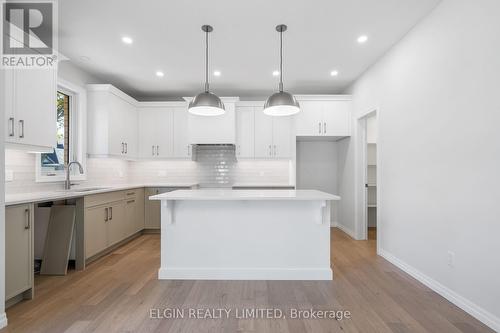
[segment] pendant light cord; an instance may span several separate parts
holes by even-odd
[[[283,92],[283,29],[280,29],[280,74],[279,91],[282,92]]]
[[[206,38],[205,42],[206,42],[205,63],[205,92],[208,93],[209,91],[209,80],[208,69],[209,53],[209,49],[208,42],[209,44],[208,35],[209,33],[210,32],[206,31]]]

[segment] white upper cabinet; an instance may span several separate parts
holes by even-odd
[[[189,115],[187,109],[187,105],[181,107],[175,107],[173,114],[173,127],[174,141],[173,154],[174,158],[192,158],[192,147],[189,142],[188,135],[188,123]]]
[[[139,156],[143,158],[172,158],[174,153],[173,151],[174,141],[173,128],[174,108],[162,106],[142,106],[142,105],[150,103],[143,103],[138,111],[139,113]]]
[[[236,158],[255,158],[255,118],[254,107],[250,106],[236,106]]]
[[[263,113],[263,106],[254,108],[255,126],[255,158],[264,159],[286,159],[294,157],[295,137],[295,116],[291,116],[277,117],[269,116]]]
[[[311,137],[322,136],[335,137],[339,138],[349,136],[350,132],[351,108],[352,104],[350,96],[316,96],[312,95],[308,96],[296,96],[301,106],[301,111],[297,116],[297,128],[296,135],[300,137]]]
[[[4,103],[5,111],[5,139],[7,146],[16,149],[23,149],[32,151],[47,152],[52,152],[57,143],[56,126],[56,104],[57,82],[57,69],[11,69],[5,71],[5,99]]]
[[[121,157],[127,159],[133,159],[137,157],[138,149],[138,115],[136,107],[137,101],[122,92],[111,85],[103,84],[87,85],[88,95],[88,154],[92,156],[108,156]]]
[[[218,116],[202,116],[190,114],[188,116],[188,136],[190,144],[236,144],[236,131],[235,108],[235,102],[238,100],[234,98],[221,98],[225,106],[225,113]]]

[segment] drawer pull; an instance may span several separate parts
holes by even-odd
[[[109,207],[109,220],[112,220],[113,216],[112,211],[112,207]]]
[[[109,212],[108,208],[105,208],[105,216],[104,220],[105,222],[109,220]]]
[[[133,195],[135,195],[135,192],[128,192],[126,195],[128,196]]]
[[[136,201],[134,200],[131,200],[127,201],[127,204],[133,203]]]

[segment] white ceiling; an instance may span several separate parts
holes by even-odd
[[[214,28],[211,38],[211,70],[221,70],[221,77],[211,76],[211,89],[220,96],[265,97],[277,89],[277,78],[272,76],[272,71],[278,68],[279,35],[274,29],[277,24],[284,23],[289,27],[284,36],[285,67],[284,71],[285,89],[293,93],[317,94],[342,92],[347,86],[380,57],[422,18],[429,13],[440,0],[315,0],[304,1],[268,0],[222,0],[218,1],[186,0],[182,1],[152,0],[64,0],[59,2],[59,48],[73,63],[104,81],[114,85],[140,100],[174,99],[184,96],[191,96],[202,90],[204,77],[204,36],[200,28],[202,24],[211,24]],[[360,34],[367,34],[370,40],[361,46],[355,41]],[[120,39],[124,35],[133,37],[133,45],[124,45]],[[161,69],[166,75],[159,79],[154,73]],[[331,77],[330,72],[335,69],[339,71],[338,77]]]

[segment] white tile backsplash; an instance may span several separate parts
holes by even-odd
[[[208,186],[216,185],[221,186],[229,186],[233,183],[285,184],[290,185],[291,165],[290,160],[244,160],[236,161],[231,159],[231,155],[226,152],[218,152],[212,149],[205,151],[202,155],[198,155],[198,161],[183,160],[133,161],[128,161],[112,158],[88,158],[86,167],[87,181],[75,182],[83,185],[90,186],[137,183],[193,182]],[[6,150],[5,155],[6,173],[11,173],[12,181],[6,181],[6,193],[10,194],[59,190],[63,188],[63,182],[45,183],[36,182],[35,175],[36,154],[13,150]],[[220,168],[224,164],[228,168]]]

